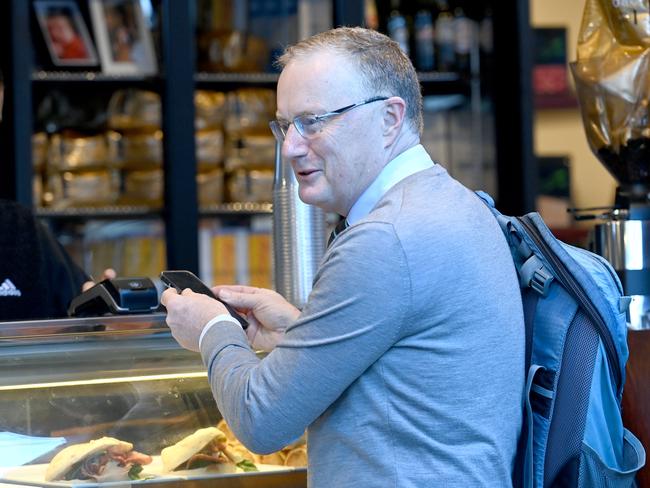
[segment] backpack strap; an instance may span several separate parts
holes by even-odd
[[[554,278],[552,274],[550,274],[540,259],[535,254],[531,254],[521,266],[518,270],[520,279],[520,283],[522,287],[530,286],[530,287],[543,297],[547,296],[551,283]]]
[[[494,201],[490,195],[482,191],[476,191],[475,194],[482,200],[495,216],[500,227],[507,238],[513,254],[519,259],[514,259],[518,275],[520,279],[520,286],[523,288],[530,287],[544,298],[548,293],[553,277],[544,264],[534,253],[526,242],[521,236],[515,223],[516,219],[501,214],[494,206]]]
[[[536,485],[534,477],[534,447],[533,443],[534,439],[534,435],[533,431],[534,427],[533,413],[531,399],[531,395],[533,391],[545,397],[549,398],[553,398],[553,392],[542,387],[534,383],[534,379],[538,371],[546,369],[542,366],[534,364],[528,369],[525,391],[525,415],[527,442],[525,449],[524,466],[524,471],[523,488],[534,488]]]

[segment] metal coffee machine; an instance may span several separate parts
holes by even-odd
[[[592,244],[593,250],[607,259],[617,271],[623,285],[625,293],[633,298],[628,312],[629,326],[634,329],[650,329],[650,12],[646,2],[616,2],[587,0],[585,6],[577,49],[577,59],[571,66],[587,139],[593,152],[619,184],[614,205],[593,216],[602,221],[595,227]]]
[[[631,192],[620,186],[617,195],[617,204],[606,214],[600,215],[605,221],[595,226],[592,243],[593,250],[607,259],[615,269],[622,283],[626,294],[632,297],[628,313],[628,319],[629,327],[633,329],[650,329],[650,205],[648,201],[648,188],[644,188],[645,195],[631,196]]]

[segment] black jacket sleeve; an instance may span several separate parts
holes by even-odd
[[[30,210],[14,202],[0,200],[0,321],[57,318],[66,317],[69,301],[81,291],[81,285],[87,278],[83,271],[74,263],[46,226],[37,220]]]

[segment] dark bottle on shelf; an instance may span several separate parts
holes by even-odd
[[[378,30],[379,28],[379,17],[377,7],[376,0],[364,0],[364,15],[365,27],[369,29]]]
[[[392,10],[387,23],[388,34],[393,40],[399,44],[401,49],[408,55],[410,54],[409,43],[409,37],[408,24],[405,16],[399,9],[399,0],[392,0],[391,5]]]
[[[479,28],[479,32],[480,62],[481,70],[487,72],[491,72],[492,67],[493,45],[493,29],[492,10],[486,7],[483,18],[480,21]]]
[[[456,70],[461,73],[470,73],[471,58],[473,46],[476,41],[476,27],[474,21],[466,16],[465,13],[461,7],[457,7],[454,11],[455,56],[456,66]]]
[[[439,13],[435,23],[436,55],[437,53],[437,69],[440,71],[454,71],[456,66],[455,63],[455,45],[454,18],[449,8],[447,0],[439,0],[437,2]]]
[[[421,71],[432,71],[434,68],[435,59],[434,40],[434,31],[432,15],[430,11],[426,10],[419,10],[416,15],[414,20],[415,40],[415,60],[416,68]]]

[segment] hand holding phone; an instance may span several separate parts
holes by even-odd
[[[228,311],[230,315],[236,318],[245,331],[248,327],[248,322],[231,306],[217,297],[215,295],[208,286],[203,283],[198,277],[189,271],[180,270],[176,271],[163,271],[160,276],[161,281],[166,285],[174,288],[180,293],[187,288],[191,289],[193,292],[203,294],[215,299],[224,305]]]

